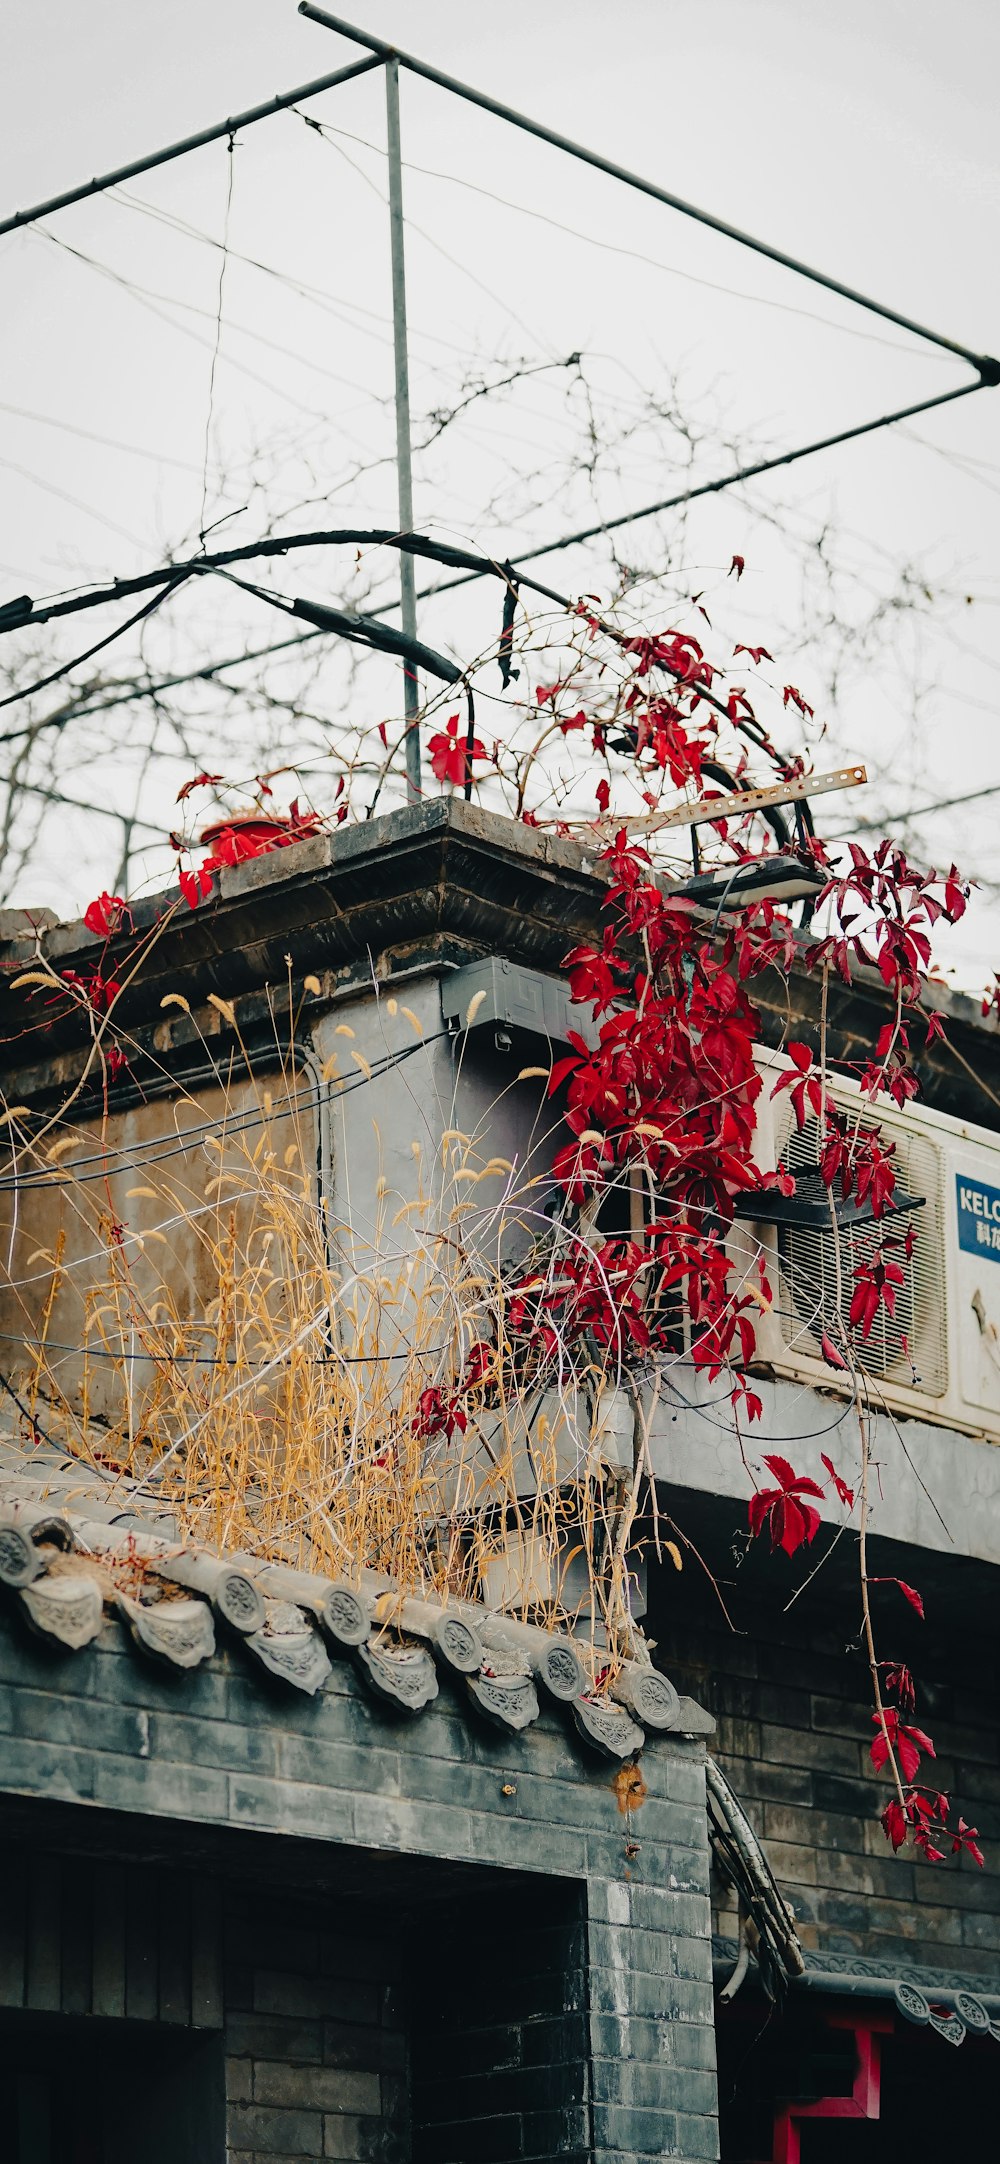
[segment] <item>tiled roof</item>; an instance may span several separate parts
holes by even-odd
[[[240,1553],[221,1552],[179,1535],[177,1522],[128,1479],[108,1476],[53,1447],[0,1439],[0,1587],[34,1632],[69,1649],[80,1649],[98,1634],[107,1610],[119,1616],[138,1654],[180,1670],[194,1669],[213,1654],[219,1629],[259,1668],[288,1688],[314,1695],[331,1677],[331,1659],[352,1659],[367,1689],[400,1714],[415,1716],[438,1696],[440,1672],[451,1677],[471,1711],[505,1729],[521,1730],[538,1718],[544,1700],[558,1707],[585,1744],[618,1762],[635,1758],[650,1733],[708,1734],[713,1721],[653,1666],[640,1638],[610,1692],[593,1693],[580,1649],[570,1635],[544,1631],[476,1603],[415,1599],[375,1572],[363,1572],[357,1582],[333,1579]]]
[[[840,1999],[885,1999],[891,2001],[906,2020],[920,2027],[929,2026],[951,2044],[961,2044],[967,2035],[1000,2043],[1000,1991],[984,1988],[984,1978],[946,1969],[933,1969],[908,1962],[904,1970],[891,1960],[811,1950],[806,1967],[798,1982],[799,1988]],[[713,1938],[713,1965],[718,1985],[724,1986],[740,1962],[740,1944],[732,1938],[717,1936]]]

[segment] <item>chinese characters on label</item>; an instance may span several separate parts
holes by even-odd
[[[960,1248],[1000,1262],[1000,1189],[979,1180],[971,1179],[959,1174],[956,1178],[959,1244]]]

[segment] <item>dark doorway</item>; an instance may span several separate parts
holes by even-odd
[[[137,2157],[150,2164],[225,2164],[225,2116],[222,2047],[220,2037],[174,2033],[134,2023],[94,2021],[21,2013],[0,2021],[0,2087],[13,2104],[13,2153],[4,2146],[4,2164],[134,2164]]]

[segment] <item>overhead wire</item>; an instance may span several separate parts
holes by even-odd
[[[222,334],[225,276],[229,261],[228,248],[234,177],[235,137],[231,131],[228,138],[227,161],[227,185],[223,226],[222,249],[219,271],[213,347],[209,381],[201,482],[201,508],[198,530],[199,538],[204,546],[206,528],[212,423],[214,414],[215,388]]]
[[[0,467],[35,486],[47,494],[65,503],[138,549],[144,550],[146,543],[136,534],[113,519],[93,504],[84,501],[54,482],[5,457],[0,457]]]
[[[43,228],[38,226],[37,231],[50,242],[123,290],[140,306],[179,335],[210,351],[210,342],[192,327],[175,321],[138,283]],[[228,355],[226,364],[314,420],[324,421],[327,416],[233,355]],[[187,312],[202,315],[212,321],[211,312],[190,303],[163,296],[166,307],[179,307]],[[260,334],[251,331],[245,334],[267,343]]]
[[[314,0],[299,0],[299,13],[365,49],[384,63],[392,61],[398,66],[600,172],[765,259],[932,344],[967,361],[985,383],[1000,384],[1000,363],[932,330],[884,304],[691,202],[485,93],[314,4]]]
[[[91,1157],[58,1164],[46,1172],[0,1177],[0,1192],[19,1192],[65,1185],[72,1174],[74,1184],[85,1184],[144,1170],[198,1147],[214,1136],[230,1137],[269,1123],[277,1116],[278,1107],[269,1112],[258,1107],[236,1117],[203,1121],[186,1130],[179,1140],[163,1147],[157,1139],[147,1145],[137,1142],[118,1152],[100,1152]],[[334,1105],[343,1097],[393,1069],[430,1045],[450,1035],[446,1028],[426,1034],[369,1065],[369,1072],[336,1080],[330,1101]],[[283,1101],[281,1110],[303,1103],[316,1103],[319,1093],[315,1082],[292,1093]]]
[[[150,616],[169,599],[189,574],[185,569],[164,585],[161,591],[104,637],[79,654],[29,685],[0,698],[0,709],[28,698],[64,678],[76,668],[113,643],[137,624]],[[0,742],[36,733],[34,725],[28,724],[23,728],[0,738]],[[43,721],[38,727],[48,725]]]
[[[89,268],[112,281],[145,303],[160,303],[164,307],[176,309],[214,324],[216,311],[177,295],[161,293],[107,264],[98,257],[66,242],[39,225],[38,233]],[[367,386],[244,323],[230,316],[227,320],[227,330],[237,336],[244,337],[358,394],[364,401],[379,396]],[[278,395],[287,396],[282,387],[229,356],[227,364]],[[193,336],[198,344],[207,345],[208,341],[189,331],[182,324],[171,324],[182,335]],[[314,419],[325,420],[328,416],[289,399]],[[229,248],[230,260],[239,260],[238,252]]]
[[[128,1352],[117,1353],[108,1348],[0,1331],[0,1341],[53,1350],[90,1360],[101,1359],[130,1366],[134,1363],[162,1366],[168,1357],[165,1353]],[[409,1346],[395,1353],[374,1351],[353,1355],[344,1353],[339,1346],[318,1356],[306,1356],[318,1365],[342,1364],[366,1366],[393,1363],[402,1359],[424,1359],[438,1356],[446,1346],[420,1347],[416,1355]],[[220,1357],[184,1351],[169,1354],[170,1361],[185,1369],[192,1366],[214,1368],[236,1367],[258,1371],[260,1364],[233,1355]]]
[[[531,205],[518,202],[461,175],[430,168],[410,159],[402,160],[404,170],[453,185],[598,249],[729,298],[775,310],[911,357],[932,360],[934,356],[879,334],[768,296],[739,289],[703,277],[617,242],[600,239],[595,233],[565,223]],[[288,110],[330,141],[343,137],[385,160],[388,152],[380,145],[363,136],[299,112],[294,105]]]
[[[343,295],[331,294],[328,288],[312,284],[259,258],[231,249],[231,259],[282,285],[307,303],[385,346],[392,346],[391,317]],[[109,195],[109,200],[164,225],[191,240],[215,250],[222,245],[217,238],[190,221],[118,188]],[[418,327],[410,333],[415,338],[464,356],[467,351],[465,346],[438,333]],[[367,330],[364,323],[353,322],[354,317],[363,317],[380,329]]]
[[[417,233],[432,249],[493,302],[531,339],[544,350],[544,342],[537,339],[534,333],[508,302],[501,300],[495,288],[489,286],[467,265],[461,262],[434,237],[405,213],[404,218],[406,229]],[[364,170],[325,129],[321,123],[304,114],[298,114],[306,126],[318,133],[368,186],[383,205],[388,206],[388,198]]]
[[[537,549],[524,552],[521,561],[532,561],[553,551],[576,545],[610,533],[619,527],[673,508],[700,496],[715,493],[724,488],[792,463],[797,459],[812,455],[817,451],[827,449],[868,433],[874,429],[892,425],[916,413],[925,411],[982,387],[994,378],[981,371],[979,381],[943,394],[936,398],[922,401],[895,414],[884,416],[879,420],[865,423],[791,452],[741,468],[738,472],[685,491],[680,495],[669,498],[656,505],[645,506],[638,510],[607,519],[547,544]],[[448,78],[441,77],[433,70],[428,70],[408,56],[403,56],[404,65],[410,66],[418,73],[423,73],[431,79],[443,82],[446,87],[457,91],[460,95],[472,97],[474,102],[478,102],[499,113],[501,117],[511,120],[515,125],[527,127],[575,156],[581,156],[589,162],[634,186],[682,210],[685,214],[695,216],[705,223],[763,254],[826,286],[830,290],[840,293],[849,300],[871,309],[890,320],[900,323],[921,338],[925,337],[957,356],[967,359],[976,367],[980,366],[979,360],[966,349],[958,346],[952,340],[939,340],[937,336],[899,316],[893,311],[887,310],[833,281],[785,257],[765,244],[760,244],[728,227],[707,214],[694,211],[691,206],[678,202],[660,190],[630,174],[613,167],[606,161],[555,135],[550,131],[538,128],[522,116],[512,113],[490,100],[481,98],[478,93],[469,92],[466,86],[452,83]],[[223,250],[223,263],[220,275],[220,300],[222,279],[225,274],[225,265],[228,259],[228,231],[220,244],[207,235],[199,235],[196,228],[187,226],[185,221],[169,220],[181,229],[186,230],[194,237],[198,237]],[[466,573],[462,578],[439,581],[425,590],[426,596],[450,590],[459,585],[467,583],[469,578],[487,575],[484,567]],[[92,648],[49,678],[31,687],[31,691],[44,688],[44,683],[54,681],[87,658],[109,641],[101,641],[98,647]],[[299,118],[304,120],[327,140],[332,142],[337,131],[328,129],[321,123],[314,121],[304,114],[298,114]],[[347,34],[361,36],[364,43],[363,34],[353,32],[350,27],[339,23],[336,18],[325,18],[321,11],[306,9],[319,20],[326,20],[337,27],[346,29]],[[254,266],[270,275],[286,276],[252,258],[247,258]],[[378,41],[374,41],[375,64],[391,49],[379,47]],[[230,159],[230,196],[231,194],[233,132],[229,129]],[[216,347],[213,353],[213,381],[218,352],[218,338],[220,326],[217,321]],[[439,174],[434,177],[460,183],[460,176]],[[145,206],[137,201],[133,207],[146,209],[151,215],[160,215],[150,206]],[[316,297],[315,291],[310,294],[305,286],[300,285],[299,290],[311,299]],[[112,180],[110,176],[107,182],[100,185],[112,188]],[[129,202],[123,191],[118,191],[122,200]],[[523,210],[527,207],[512,204],[511,208]],[[58,236],[47,234],[48,239],[56,240]],[[27,222],[28,214],[17,222]],[[127,624],[120,629],[126,631],[131,626]],[[116,273],[108,271],[108,275],[118,277]],[[278,101],[274,101],[274,109],[278,109]],[[14,698],[27,694],[13,694]],[[365,138],[356,138],[364,144]],[[340,149],[340,145],[335,143],[334,147]],[[121,282],[130,285],[130,280]],[[815,318],[822,322],[828,319]],[[1,703],[12,703],[9,699]],[[457,265],[463,270],[468,267]],[[497,198],[503,203],[505,198]],[[200,676],[206,672],[197,672]],[[281,605],[279,600],[274,605]],[[58,242],[63,246],[68,244]],[[225,132],[220,129],[217,133]]]
[[[113,449],[191,474],[196,474],[201,470],[194,462],[173,456],[163,451],[126,442],[121,439],[96,432],[61,418],[40,413],[0,400],[0,413],[59,430],[99,446]]]

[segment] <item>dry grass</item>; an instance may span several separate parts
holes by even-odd
[[[7,1308],[28,1342],[17,1385],[43,1430],[113,1481],[123,1475],[176,1512],[185,1531],[208,1543],[350,1578],[370,1568],[423,1595],[481,1596],[548,1623],[591,1617],[614,1647],[629,1638],[628,1538],[637,1514],[638,1482],[605,1463],[592,1419],[610,1375],[585,1358],[565,1356],[557,1386],[535,1384],[504,1335],[504,1277],[511,1240],[524,1251],[525,1193],[463,1133],[449,1128],[431,1165],[414,1145],[414,1194],[402,1203],[381,1178],[367,1200],[366,1234],[331,1224],[316,1191],[313,1091],[290,1065],[273,1091],[229,1075],[207,1132],[180,1148],[163,1135],[137,1171],[121,1171],[109,1123],[47,1139],[42,1157],[22,1139],[17,1162],[36,1184],[19,1196],[17,1229],[9,1234]],[[454,1390],[474,1342],[496,1347],[487,1375],[467,1396],[468,1428],[448,1436],[423,1434],[419,1400],[427,1389]],[[205,1107],[190,1099],[188,1134]]]

